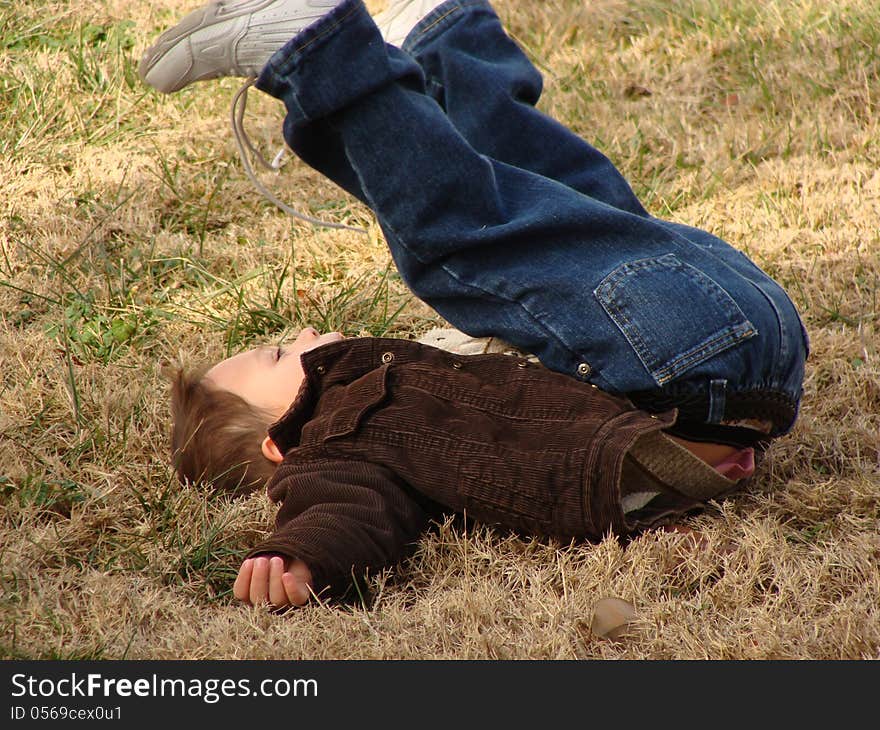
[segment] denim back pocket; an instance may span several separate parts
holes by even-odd
[[[730,295],[710,277],[671,254],[639,260],[623,264],[606,276],[593,293],[624,335],[656,383],[661,386],[680,376],[689,369],[744,340],[756,335],[757,331]]]

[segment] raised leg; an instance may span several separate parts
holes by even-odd
[[[476,151],[499,161],[551,178],[599,201],[638,215],[647,215],[628,183],[607,157],[566,127],[536,108],[543,84],[541,75],[517,44],[509,37],[488,1],[450,0],[434,10],[413,29],[402,46],[421,64],[426,77],[426,90],[443,107],[453,124]]]
[[[496,335],[535,353],[549,367],[618,393],[683,390],[691,395],[716,394],[704,417],[717,421],[724,419],[724,393],[769,390],[782,393],[791,414],[800,394],[804,345],[795,311],[777,285],[768,278],[759,285],[703,246],[695,245],[672,226],[579,192],[563,182],[477,151],[427,89],[424,72],[412,56],[385,43],[360,0],[347,0],[295,38],[269,60],[257,85],[286,104],[285,135],[291,145],[322,172],[360,196],[376,213],[399,271],[412,290],[454,325],[473,335]]]

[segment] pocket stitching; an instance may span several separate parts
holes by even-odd
[[[709,275],[681,260],[672,253],[661,256],[623,263],[607,275],[594,290],[594,295],[631,345],[637,357],[656,383],[662,386],[701,362],[720,353],[739,342],[758,334],[756,329],[730,294]],[[644,338],[640,329],[614,301],[615,295],[619,287],[634,275],[646,270],[674,272],[684,277],[710,299],[728,317],[723,327],[684,351],[669,358],[658,356]],[[652,359],[656,364],[649,364]]]

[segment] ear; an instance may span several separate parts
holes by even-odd
[[[262,452],[266,459],[267,459],[275,464],[280,464],[284,458],[274,441],[267,435],[262,442],[261,447]]]

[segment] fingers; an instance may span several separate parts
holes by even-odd
[[[254,559],[253,570],[250,583],[249,595],[250,603],[255,606],[268,600],[269,594],[269,560],[267,557],[259,556]]]
[[[307,566],[300,560],[293,560],[277,555],[266,555],[247,559],[242,563],[233,586],[233,594],[235,598],[256,606],[267,602],[277,609],[292,605],[301,606],[306,604],[310,597],[311,574]]]
[[[309,591],[307,586],[302,583],[290,572],[285,572],[282,576],[283,587],[285,591],[289,603],[296,606],[302,606],[309,601]]]
[[[311,594],[310,588],[312,584],[312,577],[311,572],[306,564],[301,560],[297,559],[292,561],[288,569],[288,573],[293,578],[292,583],[297,587],[292,595],[288,589],[288,594],[296,605],[303,605],[309,601]]]
[[[250,586],[254,559],[247,559],[242,563],[233,586],[233,594],[235,598],[241,601],[247,601],[249,597]]]
[[[282,607],[287,605],[291,602],[287,593],[282,579],[285,571],[285,560],[279,556],[274,556],[270,559],[269,574],[269,590],[268,597],[271,604],[276,607]]]

